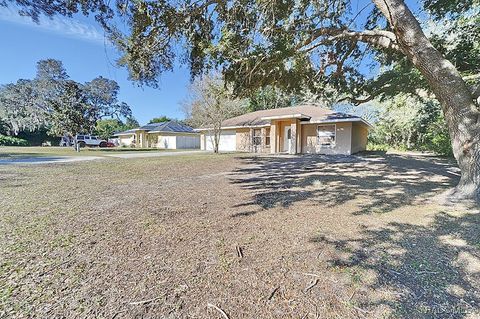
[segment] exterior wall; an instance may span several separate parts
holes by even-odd
[[[243,128],[239,129],[236,129],[236,149],[237,151],[250,152],[252,147],[252,142],[250,136],[251,133],[249,128]]]
[[[348,155],[352,154],[352,122],[340,122],[338,123],[331,123],[336,125],[335,145],[327,147],[320,147],[317,142],[317,128],[319,124],[302,124],[302,152],[305,153],[328,154],[337,154]]]
[[[365,124],[361,123],[352,123],[352,144],[351,148],[352,150],[352,154],[355,153],[366,150],[367,141],[368,135],[368,128]]]
[[[124,146],[128,147],[135,146],[135,135],[133,134],[131,135],[122,135],[118,136],[118,141],[120,146]]]
[[[267,133],[270,138],[270,132],[264,127],[260,128],[255,128],[256,129],[260,130],[261,144],[256,146],[253,145],[254,128],[247,128],[242,128],[236,129],[236,151],[248,152],[265,153],[270,153],[270,145],[266,145],[266,139]]]
[[[177,149],[176,138],[176,136],[174,135],[158,135],[156,147],[162,149]]]

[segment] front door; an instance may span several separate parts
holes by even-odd
[[[284,129],[284,134],[283,151],[285,152],[289,152],[291,143],[291,126],[285,126]]]

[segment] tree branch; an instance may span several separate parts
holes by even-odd
[[[480,82],[478,82],[470,86],[471,92],[474,100],[479,104],[480,104]],[[480,73],[475,74],[462,77],[463,80],[465,81],[469,81],[480,80]]]
[[[339,75],[343,72],[343,66],[348,57],[352,54],[355,49],[357,42],[352,42],[348,50],[345,54],[337,64],[337,68],[335,72],[338,76]]]
[[[339,103],[344,101],[348,101],[354,104],[355,105],[359,105],[368,102],[372,100],[377,96],[373,94],[365,98],[355,98],[351,96],[345,97],[338,100],[337,103]]]
[[[463,79],[464,81],[468,81],[473,80],[480,79],[480,73],[471,75],[467,76],[464,76]]]
[[[320,28],[313,31],[312,35],[303,42],[298,44],[296,48],[298,50],[304,48],[303,51],[306,52],[313,50],[319,46],[327,44],[337,40],[343,40],[358,41],[366,43],[376,47],[379,47],[385,49],[393,49],[402,52],[401,48],[398,45],[395,34],[389,31],[381,30],[375,30],[355,31],[346,29],[330,28]],[[319,42],[309,47],[308,46],[317,40],[323,37]]]

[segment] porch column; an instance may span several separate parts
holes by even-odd
[[[141,132],[137,131],[135,133],[135,147],[138,148],[140,147],[140,133]]]
[[[273,121],[271,122],[270,133],[270,152],[274,154],[275,153],[277,152],[277,123]]]
[[[297,122],[295,119],[291,124],[291,136],[290,143],[289,154],[296,154],[297,152]]]
[[[300,122],[297,118],[296,122],[297,132],[297,142],[296,153],[302,153],[302,125],[300,125]]]
[[[205,134],[201,133],[200,136],[200,149],[202,150],[206,150],[205,138]]]

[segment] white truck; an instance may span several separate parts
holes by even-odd
[[[77,135],[76,134],[75,139],[77,143],[80,147],[87,147],[85,146],[94,147],[107,147],[107,141],[103,139],[98,138],[97,136],[87,135]]]

